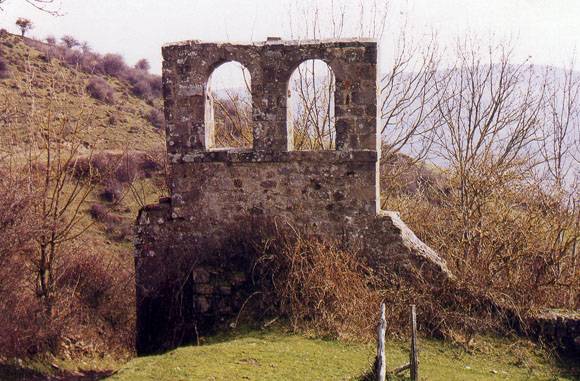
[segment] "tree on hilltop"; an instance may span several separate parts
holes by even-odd
[[[21,18],[18,18],[15,24],[19,27],[21,32],[21,36],[24,37],[25,33],[30,30],[34,28],[34,26],[31,20],[30,20],[26,18],[19,17]]]
[[[62,43],[68,48],[70,49],[81,45],[79,41],[77,39],[70,35],[64,35],[61,39]]]
[[[148,61],[147,60],[143,58],[144,59],[140,59],[135,65],[135,69],[141,70],[146,72],[150,69],[150,65]]]

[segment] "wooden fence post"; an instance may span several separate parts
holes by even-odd
[[[411,326],[412,332],[411,342],[410,365],[410,375],[412,381],[419,381],[418,359],[417,336],[416,313],[416,306],[411,304]]]
[[[386,363],[385,344],[386,325],[385,308],[385,304],[383,301],[381,304],[381,315],[377,331],[378,336],[377,341],[377,348],[376,367],[375,372],[377,381],[385,381],[386,377],[387,367]]]

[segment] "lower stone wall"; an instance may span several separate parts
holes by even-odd
[[[137,223],[136,253],[135,257],[137,296],[137,352],[142,355],[172,348],[186,342],[195,342],[198,335],[206,335],[229,324],[238,317],[244,303],[256,289],[251,278],[253,269],[252,248],[244,246],[247,242],[242,235],[253,230],[252,223],[267,223],[269,216],[263,215],[254,218],[240,230],[239,226],[221,225],[218,235],[222,237],[230,236],[217,244],[213,236],[204,238],[198,234],[192,234],[189,220],[172,217],[170,199],[164,199],[157,205],[146,207],[140,212]],[[453,278],[442,259],[422,242],[405,226],[396,213],[382,212],[356,225],[356,230],[344,230],[331,234],[325,234],[324,238],[352,244],[360,248],[374,267],[402,274],[411,268],[418,269],[435,281],[445,281]]]
[[[205,240],[191,233],[191,225],[187,220],[171,217],[171,199],[163,199],[158,205],[148,206],[140,212],[137,223],[136,253],[137,333],[136,349],[139,354],[148,354],[173,348],[181,344],[196,341],[199,335],[207,335],[227,326],[237,319],[245,303],[256,290],[252,279],[253,267],[252,251],[240,236],[244,232],[231,226],[223,226],[222,236],[229,234],[230,238],[222,241],[219,248],[211,237]],[[415,236],[400,219],[397,213],[383,211],[362,223],[356,231],[345,231],[335,235],[325,235],[330,239],[340,240],[349,237],[361,244],[360,248],[373,267],[403,276],[407,271],[419,271],[426,279],[430,279],[435,287],[449,281],[453,283],[454,278],[441,258]],[[524,327],[518,324],[520,332],[569,353],[580,353],[580,318],[578,314],[553,311],[526,319]],[[260,216],[244,226],[246,234],[256,228],[251,224],[261,220],[266,222],[266,216]]]
[[[138,217],[135,260],[136,271],[137,327],[136,349],[139,354],[147,354],[170,349],[187,342],[195,342],[199,334],[207,335],[224,326],[238,313],[252,288],[248,275],[251,271],[251,263],[243,247],[236,246],[236,241],[224,242],[222,247],[210,247],[206,242],[193,238],[189,231],[188,223],[183,220],[172,220],[169,199],[164,199],[159,205],[143,208]]]
[[[527,330],[531,336],[538,340],[555,347],[569,354],[575,354],[580,355],[580,313],[567,312],[561,311],[548,311],[527,319]]]

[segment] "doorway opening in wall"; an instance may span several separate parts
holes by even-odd
[[[333,71],[324,61],[315,59],[302,62],[294,71],[290,77],[288,84],[287,123],[288,133],[292,138],[293,150],[330,150],[335,149],[336,132],[335,128],[334,107],[335,79]]]
[[[227,148],[251,148],[253,143],[252,124],[252,111],[251,80],[249,70],[239,62],[231,61],[222,64],[214,69],[207,82],[205,112],[205,122],[208,129],[213,135],[210,139],[212,148],[222,149]]]

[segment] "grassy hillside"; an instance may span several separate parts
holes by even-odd
[[[151,110],[160,107],[161,99],[144,100],[132,94],[130,82],[110,76],[88,73],[56,57],[50,57],[32,46],[43,46],[41,43],[10,34],[2,34],[0,38],[0,54],[7,67],[0,83],[0,104],[6,109],[16,109],[15,115],[4,115],[3,124],[11,126],[10,133],[3,131],[1,145],[16,145],[22,143],[20,132],[27,127],[27,112],[33,108],[45,107],[49,101],[54,111],[66,115],[85,115],[85,121],[90,121],[91,131],[85,138],[87,145],[95,149],[123,149],[127,147],[141,150],[158,149],[163,146],[162,131],[151,124],[147,117]],[[93,78],[103,78],[113,90],[111,103],[95,99],[87,93],[86,88]]]
[[[78,358],[89,353],[93,356],[104,355],[125,358],[131,354],[134,313],[134,297],[132,229],[137,212],[143,204],[155,202],[162,193],[164,185],[163,171],[164,141],[162,127],[153,124],[149,114],[161,107],[158,93],[138,93],[130,79],[138,73],[140,79],[158,79],[142,70],[128,68],[123,62],[117,75],[105,75],[103,68],[91,72],[62,58],[72,53],[100,59],[101,65],[105,57],[95,53],[83,53],[79,47],[71,49],[61,45],[51,45],[0,32],[0,172],[3,176],[2,190],[11,189],[11,179],[26,179],[23,168],[29,168],[33,177],[52,167],[51,184],[56,184],[56,153],[50,166],[46,162],[48,141],[63,151],[80,146],[73,156],[87,167],[107,174],[89,181],[79,168],[70,171],[61,187],[56,185],[44,196],[37,191],[40,185],[18,189],[24,195],[28,190],[31,203],[6,221],[18,221],[18,227],[51,225],[42,218],[30,217],[40,210],[41,198],[48,199],[60,188],[60,201],[78,184],[91,190],[87,197],[79,196],[58,222],[63,225],[80,209],[74,228],[80,235],[62,244],[54,261],[54,298],[59,300],[58,313],[52,314],[55,324],[47,324],[3,314],[17,328],[4,326],[0,334],[21,357],[43,354],[48,343],[52,342],[62,358]],[[13,268],[3,263],[3,270],[16,276],[3,280],[2,291],[8,290],[21,304],[19,308],[11,308],[12,302],[3,304],[4,311],[32,316],[40,301],[36,287],[39,254],[35,233],[26,236],[27,244],[10,252]],[[89,94],[88,85],[95,82],[110,92],[105,99]],[[31,322],[33,334],[23,335],[29,329],[26,322]],[[0,366],[7,360],[0,355]],[[59,157],[66,162],[65,153]]]

